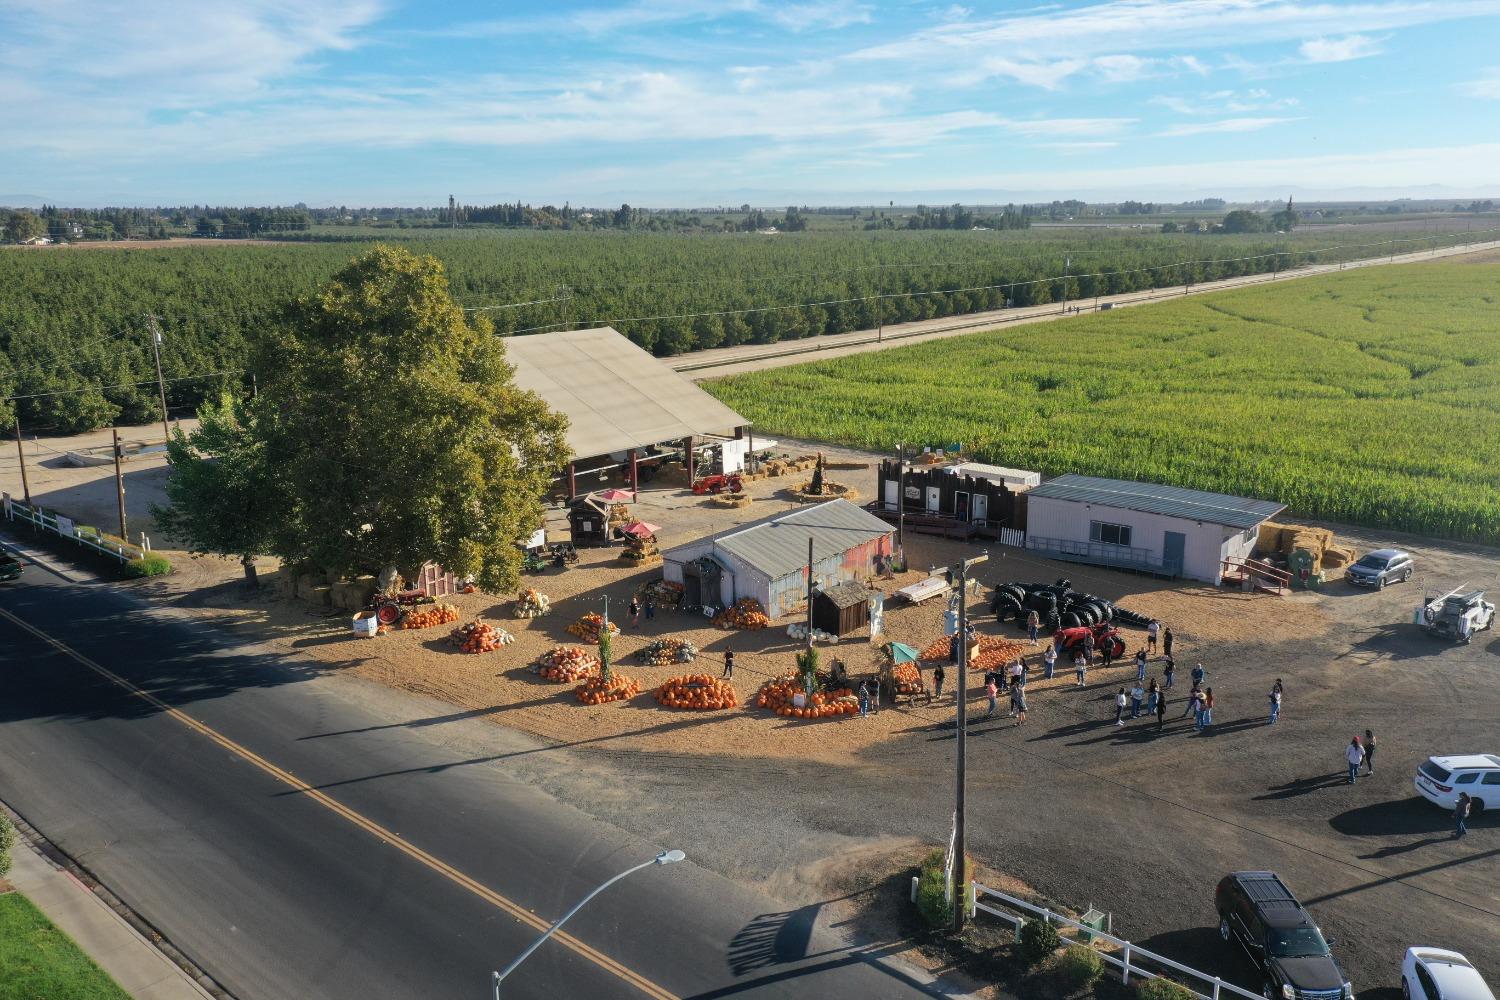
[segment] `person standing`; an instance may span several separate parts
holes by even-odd
[[[1009,685],[1014,688],[1024,683],[1023,678],[1024,669],[1022,658],[1017,658],[1008,668],[1008,677]]]
[[[1359,766],[1364,761],[1365,753],[1360,743],[1359,736],[1354,736],[1345,752],[1346,761],[1348,765],[1348,783],[1352,785],[1356,782]]]
[[[1206,680],[1206,673],[1201,662],[1197,662],[1190,674],[1194,686],[1202,686]]]
[[[1147,653],[1145,648],[1141,648],[1136,654],[1135,661],[1138,682],[1144,682],[1146,676],[1147,666]]]
[[[1461,792],[1455,806],[1453,816],[1455,823],[1454,839],[1460,839],[1467,834],[1466,822],[1471,810],[1471,798],[1467,792]]]
[[[1054,645],[1049,644],[1043,654],[1044,666],[1044,679],[1052,679],[1054,675],[1057,652]]]
[[[1211,686],[1204,689],[1201,705],[1201,720],[1200,729],[1206,731],[1212,726],[1212,713],[1215,706],[1215,700],[1212,687]]]
[[[1143,700],[1145,696],[1145,692],[1140,682],[1138,680],[1130,692],[1131,708],[1131,719],[1135,719],[1139,718]]]
[[[1164,729],[1164,723],[1167,707],[1167,700],[1165,690],[1161,690],[1159,694],[1156,705],[1157,731],[1160,732]]]
[[[1282,687],[1281,680],[1278,678],[1269,693],[1269,724],[1275,724],[1279,716],[1282,702]]]
[[[1101,657],[1101,665],[1106,669],[1111,667],[1114,656],[1114,648],[1115,638],[1111,635],[1106,634],[1098,645]]]
[[[631,618],[631,624],[633,628],[638,627],[640,618],[641,608],[638,600],[633,596],[628,607],[628,611]]]
[[[1116,695],[1115,702],[1117,710],[1116,719],[1116,727],[1123,727],[1124,723],[1124,714],[1127,701],[1125,688],[1121,687]]]
[[[1082,641],[1083,653],[1086,661],[1089,665],[1093,665],[1096,646],[1095,639],[1091,631],[1085,633]]]
[[[1366,775],[1373,775],[1373,762],[1376,750],[1376,739],[1371,730],[1367,729],[1365,732],[1364,747],[1365,753],[1365,761],[1367,769]]]
[[[1165,663],[1163,669],[1163,674],[1164,686],[1167,690],[1172,688],[1175,671],[1175,662],[1169,653],[1165,658]]]
[[[1017,718],[1016,725],[1020,725],[1026,721],[1027,707],[1024,684],[1012,689],[1011,696],[1013,712]]]
[[[1149,689],[1147,692],[1147,701],[1146,714],[1149,716],[1157,714],[1157,707],[1161,692],[1158,689],[1157,681],[1153,678],[1150,683]]]
[[[1028,613],[1027,620],[1027,628],[1030,641],[1033,646],[1037,645],[1040,625],[1040,619],[1037,611],[1033,609]]]
[[[858,691],[858,695],[861,719],[868,716],[870,701],[870,694],[867,682],[862,681]]]
[[[941,663],[938,663],[934,670],[933,674],[935,694],[935,698],[941,699],[942,695],[942,690],[945,678],[945,671]]]
[[[1198,710],[1198,705],[1202,696],[1202,689],[1195,683],[1190,690],[1188,697],[1186,706],[1182,718],[1186,718],[1190,714],[1195,714]]]
[[[1151,653],[1155,653],[1157,649],[1160,630],[1160,623],[1153,619],[1149,622],[1147,630],[1147,648]]]
[[[656,610],[654,600],[648,597],[644,605],[644,609],[645,617],[648,622],[654,620]]]
[[[1084,687],[1086,684],[1086,677],[1088,665],[1081,651],[1075,653],[1074,664],[1078,687]]]
[[[1174,636],[1170,626],[1166,626],[1162,634],[1162,651],[1164,656],[1170,659],[1173,654]]]
[[[984,718],[988,719],[993,717],[997,708],[997,704],[998,688],[993,677],[987,681],[984,689],[988,700],[988,709]]]
[[[731,649],[726,649],[724,655],[724,663],[722,677],[728,679],[732,679],[734,672],[734,651]]]

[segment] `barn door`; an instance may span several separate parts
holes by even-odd
[[[988,495],[981,493],[974,493],[972,501],[972,519],[975,521],[983,521],[988,519]]]
[[[954,515],[960,522],[967,522],[969,518],[970,494],[967,492],[955,492]]]
[[[1182,575],[1184,567],[1185,543],[1185,534],[1177,532],[1165,531],[1163,542],[1163,568],[1171,575]]]
[[[935,513],[940,511],[940,502],[941,492],[939,487],[934,486],[930,486],[925,489],[926,511]]]
[[[884,510],[895,512],[898,508],[899,498],[899,483],[895,480],[886,480],[884,483]]]

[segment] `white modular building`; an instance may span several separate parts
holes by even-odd
[[[1226,561],[1248,559],[1256,543],[1259,525],[1284,510],[1284,504],[1183,488],[1070,474],[1053,479],[1026,492],[1027,548],[1050,558],[1219,583],[1226,570]]]

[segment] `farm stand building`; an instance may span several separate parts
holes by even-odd
[[[1224,560],[1248,558],[1256,544],[1259,525],[1284,509],[1282,504],[1175,487],[1066,474],[1027,492],[1027,547],[1051,558],[1131,569],[1218,583],[1223,575]]]
[[[585,474],[602,476],[606,470],[621,469],[631,489],[639,487],[639,460],[670,454],[688,455],[690,482],[695,455],[717,446],[722,452],[725,472],[740,470],[751,443],[745,435],[750,422],[610,327],[509,337],[506,341],[507,357],[515,368],[515,385],[535,393],[552,409],[568,417],[566,438],[570,454],[566,473],[567,497],[578,497],[577,478]]]
[[[828,587],[873,576],[877,556],[889,556],[892,551],[892,529],[888,524],[846,500],[839,499],[774,516],[718,536],[701,539],[664,552],[664,579],[684,584],[684,600],[689,606],[704,605],[726,606],[739,598],[754,597],[772,618],[783,616],[807,600],[808,543],[811,538],[814,581]]]

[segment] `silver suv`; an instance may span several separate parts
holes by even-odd
[[[1413,575],[1413,559],[1409,552],[1395,549],[1380,549],[1369,553],[1348,567],[1345,572],[1345,578],[1350,584],[1381,589],[1391,582],[1406,582]]]

